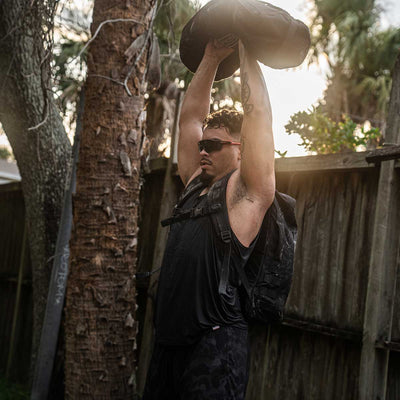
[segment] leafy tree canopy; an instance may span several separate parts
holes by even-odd
[[[294,114],[286,129],[292,134],[296,128],[303,139],[302,145],[309,151],[326,152],[334,152],[361,148],[355,144],[358,140],[355,128],[352,138],[348,135],[338,135],[327,131],[324,138],[321,128],[322,121],[337,133],[336,128],[341,131],[340,126],[347,128],[363,124],[367,120],[380,129],[384,128],[384,124],[391,87],[391,74],[400,44],[400,30],[391,27],[382,31],[379,24],[381,10],[376,4],[375,0],[314,0],[313,18],[311,26],[312,38],[312,46],[310,54],[310,62],[318,62],[320,56],[324,56],[330,67],[328,78],[328,86],[323,98],[314,110]],[[318,139],[302,129],[304,122],[305,117],[311,131],[319,132]],[[366,137],[366,142],[378,144],[375,130],[372,138]],[[333,136],[342,143],[334,145],[329,144]],[[326,147],[316,143],[326,141]],[[328,123],[328,118],[334,125]],[[309,138],[304,142],[305,137]]]

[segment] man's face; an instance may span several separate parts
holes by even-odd
[[[200,153],[200,157],[201,177],[202,181],[208,184],[212,184],[232,170],[239,167],[240,163],[240,145],[224,144],[220,150],[207,152],[204,148]],[[216,140],[237,142],[238,140],[231,136],[226,128],[222,127],[218,128],[210,128],[212,127],[204,129],[202,140],[207,140],[212,139]]]

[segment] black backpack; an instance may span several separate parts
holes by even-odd
[[[236,268],[244,290],[244,294],[241,298],[244,316],[250,321],[254,320],[266,323],[282,321],[284,308],[291,285],[293,270],[294,252],[297,234],[297,226],[295,216],[295,199],[287,195],[276,191],[273,203],[268,210],[265,216],[253,250],[246,264]],[[174,209],[172,217],[162,221],[163,227],[188,218],[196,218],[210,215],[216,233],[225,248],[222,267],[220,272],[219,293],[225,295],[229,278],[229,268],[232,236],[229,222],[223,210],[226,199],[226,185],[233,171],[212,185],[208,192],[206,204],[201,207],[183,210],[181,207],[190,196],[204,186],[199,177],[195,178],[186,188]]]

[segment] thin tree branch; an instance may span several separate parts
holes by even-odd
[[[45,124],[48,118],[49,114],[49,108],[48,103],[46,98],[45,113],[43,120],[40,123],[35,126],[31,127],[28,128],[28,131],[32,131],[37,129]]]
[[[79,58],[89,45],[96,37],[99,33],[101,29],[104,25],[108,23],[123,22],[132,22],[144,25],[143,22],[139,21],[135,19],[109,19],[111,20],[106,20],[101,22],[92,38],[88,41],[78,54],[77,56],[72,59],[69,63],[72,63],[75,59]]]
[[[95,74],[91,74],[87,76],[90,77],[97,77],[105,79],[113,82],[122,86],[124,86],[124,83],[115,79],[102,75]]]

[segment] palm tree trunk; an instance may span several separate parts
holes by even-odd
[[[77,186],[74,201],[74,226],[71,244],[70,272],[67,291],[66,320],[66,397],[70,399],[131,399],[136,392],[135,381],[137,323],[135,319],[136,295],[134,275],[136,268],[137,228],[140,182],[140,161],[142,145],[142,124],[145,118],[144,109],[145,78],[149,45],[149,30],[155,9],[155,1],[125,1],[95,0],[93,17],[92,37],[103,21],[114,20],[103,25],[90,47],[88,58],[88,76],[85,88],[85,103],[81,144],[77,174]],[[132,68],[136,58],[138,59],[125,88],[122,84]],[[131,44],[141,34],[142,39]]]

